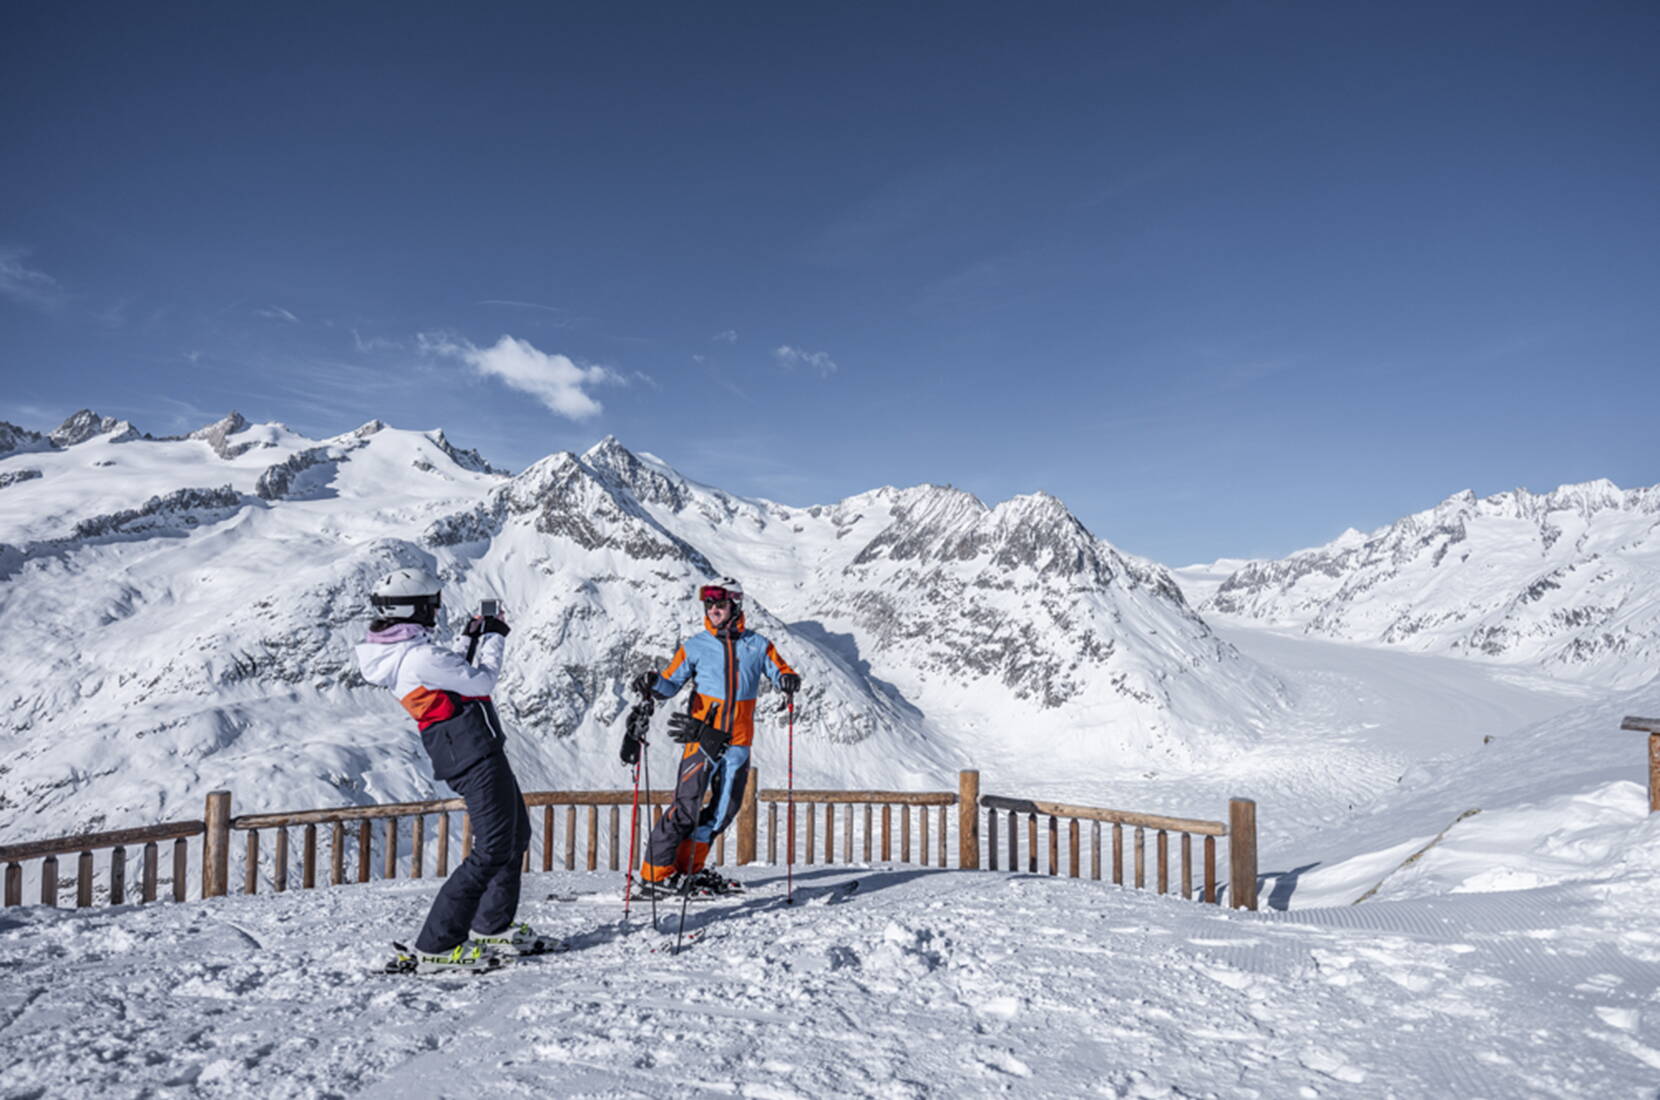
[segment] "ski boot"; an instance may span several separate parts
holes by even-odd
[[[656,882],[643,882],[639,884],[637,896],[643,900],[676,901],[688,897],[691,901],[708,900],[714,896],[712,892],[699,887],[693,876],[675,872],[664,879]]]
[[[385,964],[384,972],[390,974],[482,974],[498,969],[503,965],[503,958],[493,950],[477,942],[468,941],[447,952],[430,954],[413,950],[400,943],[393,943],[395,953],[393,959]]]
[[[707,867],[692,873],[690,877],[695,889],[713,896],[728,896],[741,894],[745,891],[742,883],[735,879],[728,878]]]
[[[473,930],[470,942],[503,954],[523,956],[537,955],[558,950],[556,941],[534,932],[528,923],[521,922],[512,925],[506,930],[488,935]]]

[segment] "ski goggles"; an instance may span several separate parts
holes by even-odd
[[[699,589],[699,599],[705,604],[729,601],[735,602],[741,602],[744,594],[739,590],[731,590],[719,585],[705,585]]]
[[[371,595],[370,600],[371,606],[381,609],[412,607],[418,610],[441,607],[441,594],[426,595],[388,596]]]

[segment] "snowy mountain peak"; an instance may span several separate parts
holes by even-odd
[[[46,435],[0,420],[0,456],[15,453],[25,453],[51,449],[53,445]]]
[[[686,507],[689,500],[689,487],[686,480],[660,460],[636,455],[623,445],[612,435],[608,435],[581,456],[581,462],[613,487],[626,491],[643,503],[659,505],[677,512]]]
[[[220,420],[189,433],[187,438],[198,439],[206,439],[216,434],[223,436],[239,433],[249,427],[249,422],[237,411],[233,410]]]
[[[111,435],[110,442],[121,442],[138,437],[138,433],[129,422],[101,416],[89,409],[82,409],[73,414],[48,436],[52,444],[61,448],[67,448],[101,436]]]
[[[439,429],[427,434],[428,438],[446,455],[461,468],[472,472],[503,476],[511,476],[509,471],[495,466],[486,460],[477,449],[464,449],[454,446],[447,438],[443,430]]]
[[[377,418],[369,421],[351,431],[340,436],[334,437],[335,440],[366,439],[387,429],[387,425]]]
[[[223,459],[230,460],[260,445],[262,441],[249,439],[232,445],[228,437],[246,432],[250,425],[240,413],[233,410],[225,418],[190,433],[187,438],[206,441],[212,450]]]

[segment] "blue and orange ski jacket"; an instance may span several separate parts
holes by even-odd
[[[765,675],[776,685],[781,674],[794,672],[765,637],[744,627],[744,618],[740,612],[719,632],[705,615],[705,632],[686,639],[660,674],[654,693],[666,699],[677,694],[688,680],[696,680],[691,715],[707,722],[712,710],[716,727],[731,733],[731,745],[750,746],[754,736],[754,715],[761,677]]]

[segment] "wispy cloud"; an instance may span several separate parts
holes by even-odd
[[[739,337],[737,331],[732,329],[728,329],[718,333],[712,337],[712,342],[728,344],[737,344]]]
[[[378,352],[400,350],[403,346],[400,342],[378,336],[374,336],[364,339],[356,328],[350,330],[356,350],[361,353],[369,354]]]
[[[17,246],[0,246],[0,295],[21,304],[41,309],[52,310],[62,306],[67,299],[67,294],[56,279],[42,271],[29,267],[25,262],[30,250]]]
[[[267,308],[254,310],[255,315],[264,318],[282,321],[295,324],[299,323],[299,318],[289,311],[281,307],[271,306]]]
[[[477,301],[477,305],[537,311],[557,315],[568,319],[570,311],[563,308],[547,304],[517,300],[488,299]]]
[[[128,319],[128,312],[132,303],[130,299],[123,298],[115,301],[94,314],[94,319],[101,325],[108,328],[120,328],[126,326]]]
[[[495,378],[512,388],[533,396],[555,414],[574,420],[584,420],[600,413],[604,407],[587,392],[588,388],[606,384],[626,384],[626,380],[609,368],[601,365],[581,366],[565,355],[540,351],[527,341],[504,335],[490,348],[480,348],[456,337],[439,334],[421,334],[420,345],[425,352],[464,362],[480,375]]]
[[[780,345],[773,353],[775,361],[786,370],[793,371],[799,367],[804,367],[817,371],[821,377],[827,378],[839,370],[839,366],[828,353],[822,351],[810,352],[787,345]]]

